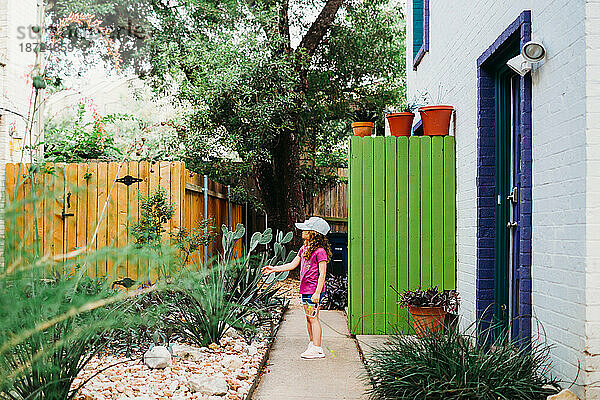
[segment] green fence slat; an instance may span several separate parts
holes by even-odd
[[[432,257],[431,234],[432,192],[432,185],[431,154],[432,148],[431,144],[432,138],[428,136],[419,137],[420,145],[420,169],[421,199],[420,203],[421,209],[421,252],[421,286],[428,289],[432,284]]]
[[[444,289],[456,289],[456,266],[455,262],[456,254],[456,199],[455,146],[455,140],[453,136],[446,136],[444,139],[444,169],[445,173],[444,178]]]
[[[432,138],[431,164],[432,176],[432,209],[431,236],[432,258],[431,262],[432,266],[432,285],[440,288],[444,288],[444,279],[443,275],[444,265],[443,244],[444,246],[443,234],[444,222],[443,218],[444,208],[444,170],[443,147],[443,137],[436,136]]]
[[[409,251],[409,288],[414,289],[419,288],[421,283],[420,270],[421,266],[420,241],[421,240],[420,201],[420,137],[409,137],[409,189],[408,207],[409,227],[409,241],[408,245]]]
[[[350,333],[360,333],[362,330],[360,317],[362,314],[362,205],[362,142],[360,137],[355,136],[351,138],[349,164],[349,272],[349,303],[349,329]]]
[[[397,255],[398,263],[397,278],[398,286],[395,288],[401,293],[409,288],[409,185],[409,137],[399,137],[397,140],[397,240]],[[408,312],[405,308],[399,307],[398,312],[399,317],[398,326],[401,332],[407,332],[410,325],[410,321]]]
[[[397,230],[397,172],[397,137],[389,136],[385,138],[385,171],[386,175],[385,182],[385,283],[385,333],[390,335],[392,326],[396,326],[398,322],[397,311],[397,303],[398,298],[396,292],[391,288],[398,289],[397,272],[398,267],[397,246],[398,237]]]
[[[373,205],[374,191],[374,143],[373,138],[369,137],[362,138],[363,144],[363,181],[362,188],[363,200],[362,204],[363,214],[362,218],[363,228],[363,275],[362,279],[363,291],[362,303],[363,323],[363,334],[374,334],[373,316],[374,310],[374,277],[373,248],[374,234],[373,229],[374,209]]]
[[[386,304],[385,300],[386,284],[386,257],[385,252],[387,244],[386,242],[385,199],[386,166],[385,161],[385,137],[379,136],[373,139],[374,143],[374,194],[373,198],[374,214],[374,243],[373,247],[374,251],[374,263],[373,267],[374,275],[374,318],[373,318],[375,334],[385,333],[385,320]]]

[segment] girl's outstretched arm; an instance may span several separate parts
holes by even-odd
[[[264,273],[268,274],[274,272],[278,272],[287,271],[295,269],[299,265],[301,260],[300,256],[296,256],[291,262],[282,265],[276,266],[264,266],[262,269],[262,273]]]

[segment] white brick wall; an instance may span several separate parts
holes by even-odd
[[[0,68],[0,105],[26,117],[29,110],[30,99],[32,92],[31,80],[27,77],[35,63],[35,53],[27,50],[27,44],[36,43],[37,39],[30,36],[32,25],[38,25],[38,0],[2,0],[0,7],[0,58],[4,57],[7,65]],[[0,124],[0,187],[3,187],[4,179],[4,163],[11,161],[21,161],[21,155],[19,151],[11,151],[10,144],[9,130],[12,125],[17,129],[17,136],[23,137],[27,126],[24,119],[14,114],[5,112]]]
[[[577,1],[551,0],[501,0],[482,3],[465,0],[446,2],[431,0],[430,5],[430,51],[424,57],[416,72],[412,71],[412,35],[410,23],[407,29],[407,62],[409,99],[419,91],[429,91],[434,102],[441,91],[441,103],[455,105],[456,111],[457,183],[457,277],[465,326],[475,319],[476,232],[477,92],[477,59],[521,12],[527,9],[532,10],[532,38],[544,41],[549,57],[532,75],[533,87],[533,221],[532,260],[533,291],[532,296],[534,315],[545,330],[550,343],[555,346],[552,352],[554,374],[568,381],[575,379],[578,367],[591,370],[599,361],[590,356],[586,358],[584,350],[600,355],[600,288],[600,254],[600,245],[586,247],[586,238],[600,242],[600,134],[597,130],[600,125],[600,76],[600,19],[599,0]],[[600,372],[580,372],[577,384],[600,380]],[[590,157],[586,164],[586,142],[595,158]],[[577,394],[584,395],[584,386],[575,386]],[[411,21],[409,0],[407,21]]]
[[[586,203],[586,237],[587,241],[586,297],[587,308],[586,317],[586,382],[589,386],[586,390],[586,397],[595,399],[600,398],[600,388],[596,387],[600,379],[600,0],[587,0],[585,25],[586,35],[586,128],[587,158]]]

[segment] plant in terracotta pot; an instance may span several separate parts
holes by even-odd
[[[440,291],[437,286],[423,290],[421,288],[414,290],[407,290],[402,293],[398,303],[407,308],[412,315],[415,333],[419,337],[423,337],[430,333],[441,333],[446,315],[449,313],[454,314],[458,313],[459,297],[455,290],[448,290]]]
[[[402,112],[396,112],[390,111],[386,113],[386,118],[388,122],[390,129],[390,134],[397,137],[402,136],[410,136],[412,132],[412,124],[415,116],[414,111],[419,108],[419,105],[415,103],[405,103],[401,108]]]
[[[447,96],[448,92],[441,84],[439,86],[436,100],[432,100],[432,96],[427,92],[421,93],[421,97],[425,100],[423,104],[432,104],[430,105],[419,107],[423,130],[423,134],[429,136],[443,136],[449,134],[450,121],[454,110],[453,106],[447,105],[443,105],[442,101]]]
[[[350,114],[354,122],[351,125],[354,135],[362,137],[371,136],[377,120],[377,112],[372,110],[364,109],[359,109]]]

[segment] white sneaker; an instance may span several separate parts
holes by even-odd
[[[303,353],[302,353],[301,357],[307,359],[323,358],[326,356],[325,355],[321,347],[318,347],[313,345],[312,347]]]
[[[309,352],[314,346],[313,342],[311,341],[310,341],[306,349],[301,355],[301,357],[304,357],[304,355],[309,353]]]

